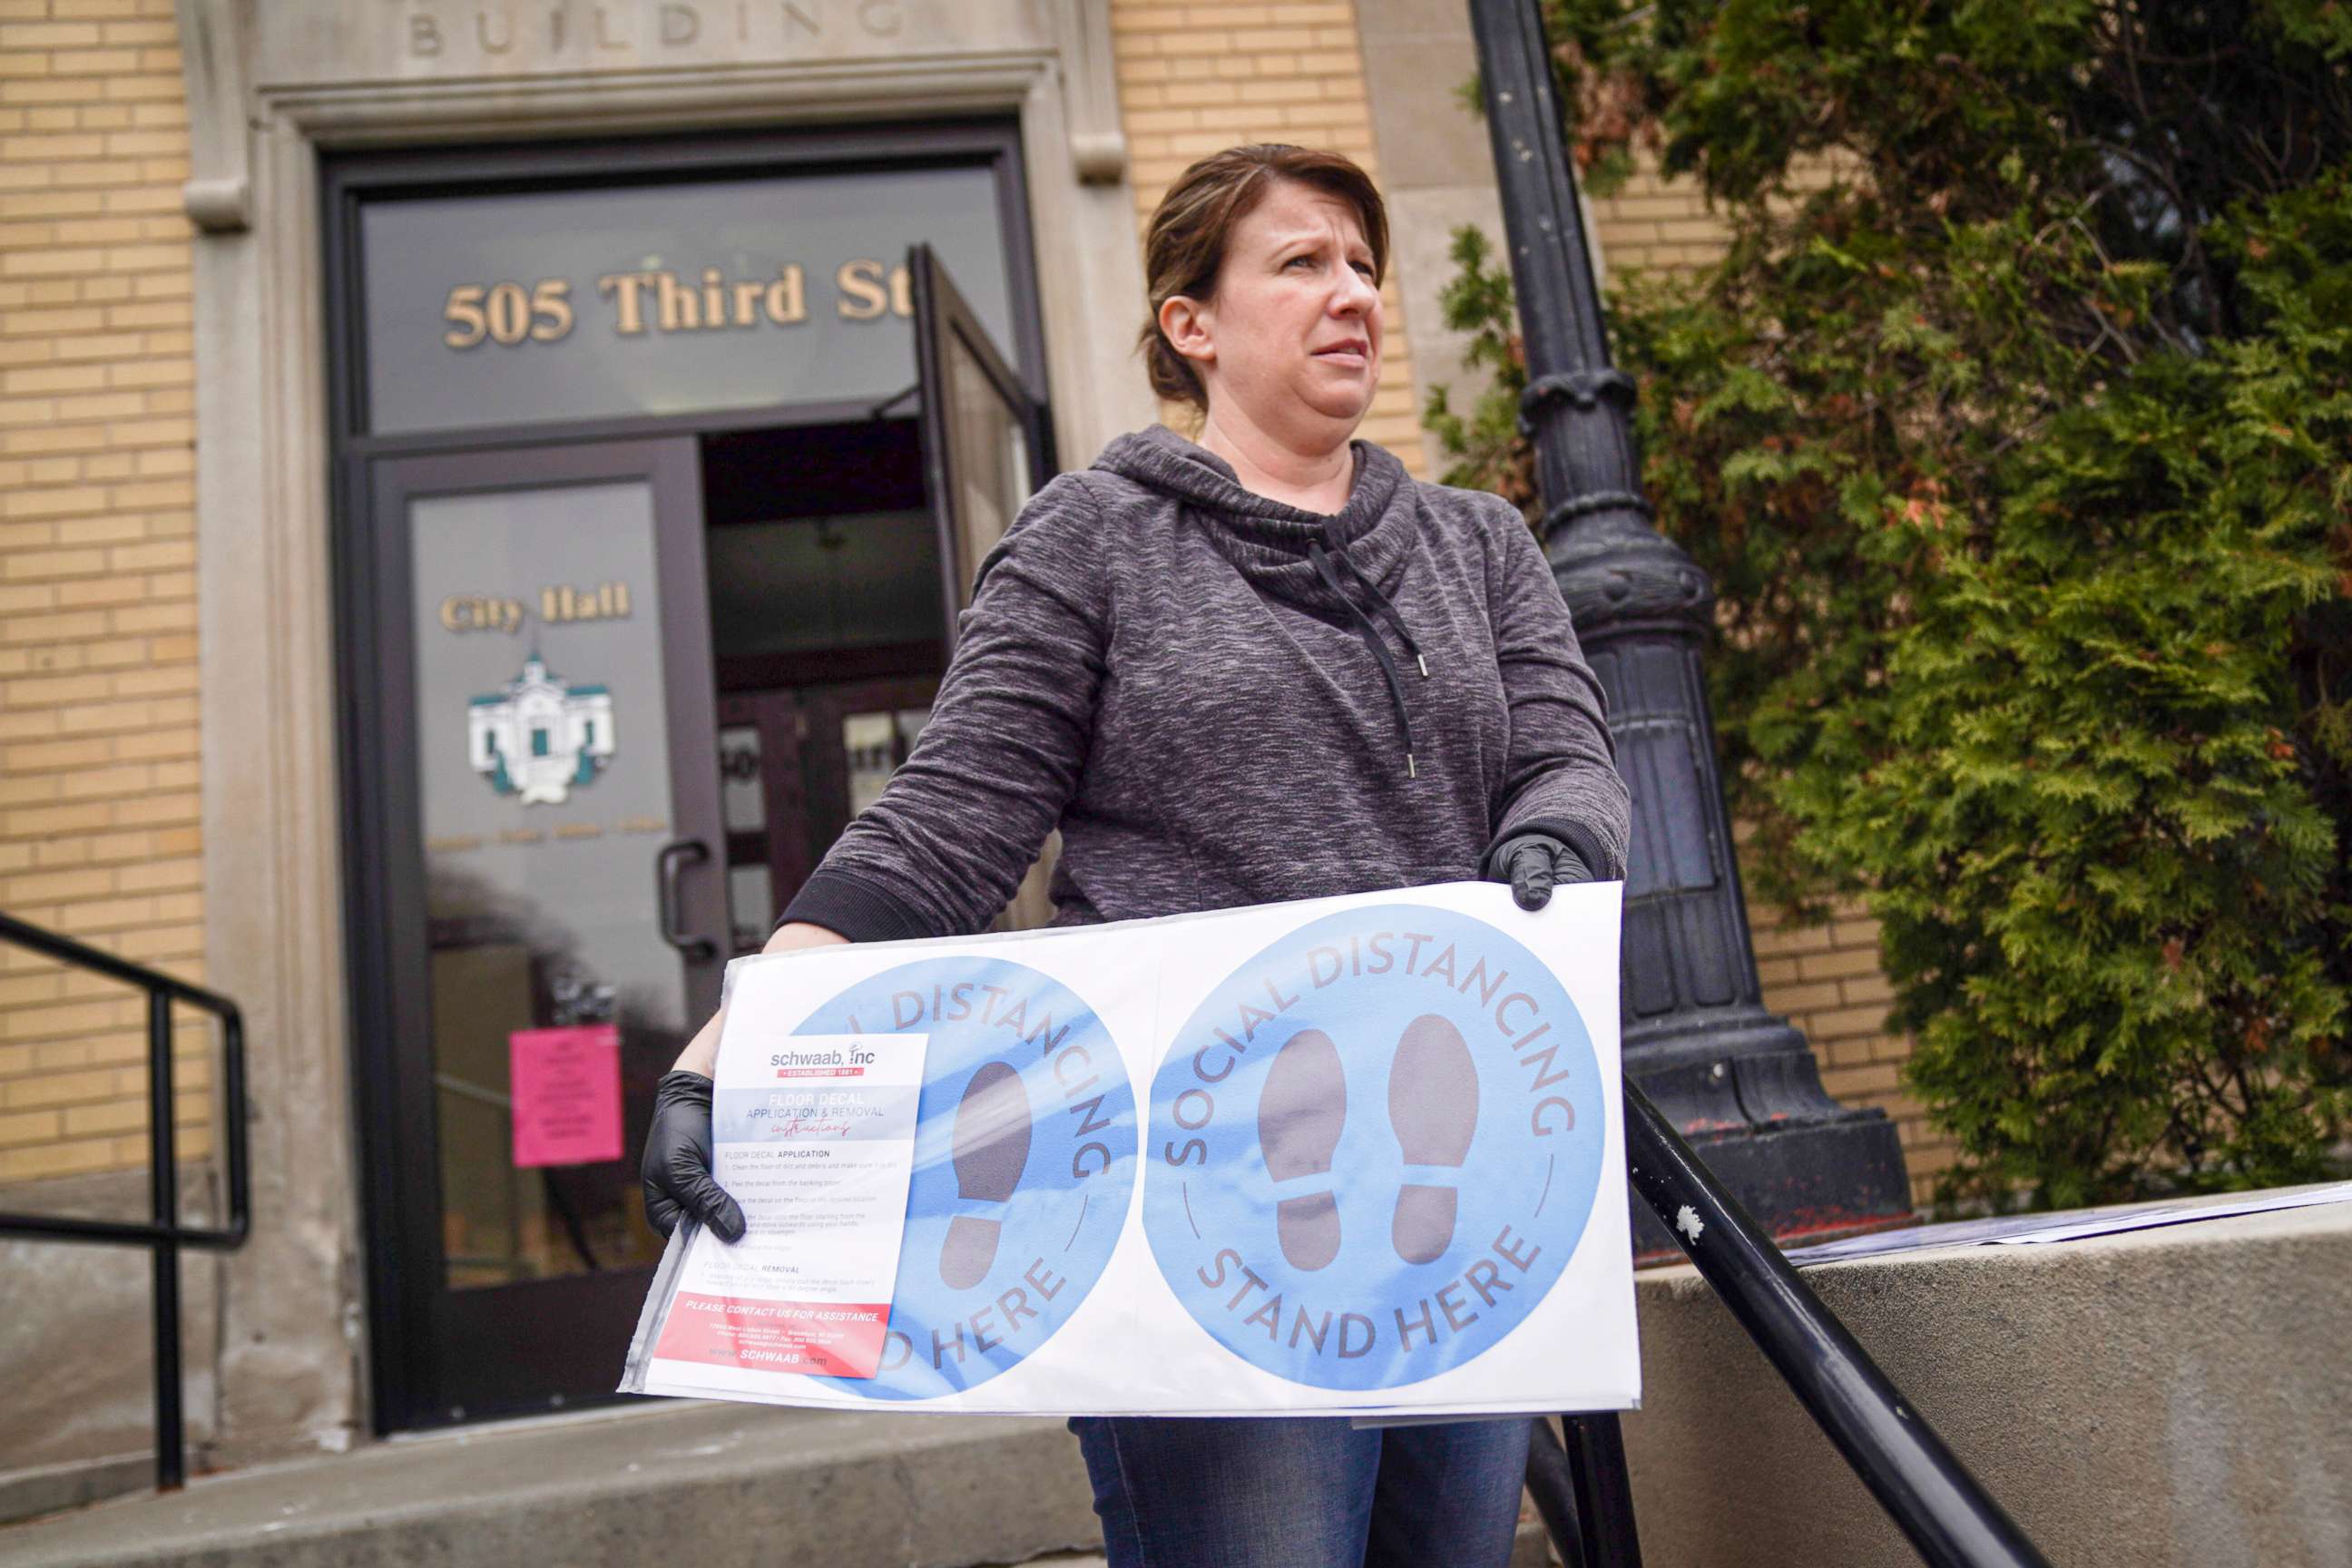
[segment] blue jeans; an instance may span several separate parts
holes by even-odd
[[[1528,1417],[1358,1430],[1344,1417],[1077,1417],[1067,1423],[1080,1439],[1112,1568],[1502,1568],[1512,1552],[1530,1430]]]

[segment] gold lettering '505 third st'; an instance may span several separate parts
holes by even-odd
[[[809,315],[805,270],[800,264],[782,264],[773,278],[731,279],[719,267],[706,267],[694,280],[674,269],[646,268],[604,274],[596,279],[597,293],[610,305],[612,332],[617,336],[800,325]],[[442,342],[457,352],[554,342],[569,337],[577,322],[570,278],[550,278],[530,283],[457,284],[445,294]],[[866,257],[842,262],[834,271],[835,312],[842,321],[860,322],[912,316],[911,280],[907,268]]]

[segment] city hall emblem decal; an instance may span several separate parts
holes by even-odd
[[[499,690],[471,699],[468,714],[468,753],[472,764],[500,795],[516,795],[524,805],[564,803],[572,789],[591,784],[613,758],[614,743],[612,696],[605,685],[571,684],[551,674],[535,652],[527,659],[519,677]]]

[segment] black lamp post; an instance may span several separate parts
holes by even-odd
[[[1650,524],[1631,430],[1633,382],[1612,366],[1537,0],[1470,0],[1471,13],[1529,378],[1521,416],[1536,443],[1544,543],[1587,657],[1607,693],[1620,769],[1632,793],[1634,818],[1626,890],[1622,1015],[1624,1069],[1748,1211],[1776,1237],[1873,1227],[1907,1220],[1912,1209],[1896,1132],[1882,1110],[1843,1108],[1826,1095],[1802,1032],[1764,1008],[1719,782],[1700,662],[1714,602],[1706,574]],[[1635,1205],[1636,1252],[1671,1252],[1675,1241],[1641,1205]]]

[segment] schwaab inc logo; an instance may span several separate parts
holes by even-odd
[[[1598,1063],[1580,1015],[1548,967],[1499,929],[1470,916],[1417,905],[1386,903],[1316,920],[1267,947],[1216,985],[1179,1034],[1151,1084],[1144,1225],[1162,1275],[1195,1321],[1225,1348],[1268,1373],[1314,1387],[1392,1389],[1444,1373],[1485,1352],[1519,1324],[1559,1278],[1589,1219],[1600,1183],[1604,1112]]]
[[[864,980],[817,1009],[796,1031],[803,1035],[919,1033],[929,1036],[905,1229],[888,1326],[876,1377],[829,1380],[838,1390],[884,1401],[929,1398],[973,1387],[1020,1363],[1061,1328],[1100,1279],[1123,1227],[1137,1172],[1138,1122],[1134,1095],[1115,1042],[1090,1007],[1055,980],[1026,966],[990,958],[921,959]]]

